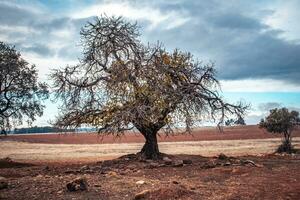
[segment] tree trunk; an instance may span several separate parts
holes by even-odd
[[[144,145],[140,153],[143,158],[148,159],[156,160],[160,158],[160,154],[157,141],[157,132],[142,132],[142,133],[146,140]]]

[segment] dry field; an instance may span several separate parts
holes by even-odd
[[[101,139],[95,134],[57,134],[23,135],[0,137],[0,199],[117,199],[138,199],[136,195],[141,192],[144,199],[251,199],[300,199],[300,154],[288,155],[282,155],[272,154],[281,141],[280,138],[260,130],[255,126],[226,128],[223,134],[213,129],[204,129],[196,131],[193,135],[180,135],[172,137],[160,137],[159,149],[173,162],[159,161],[141,161],[131,154],[138,151],[143,144],[143,138],[138,135],[127,134],[122,138],[117,140],[111,137]],[[87,190],[72,192],[68,191],[66,185],[78,177],[87,182]],[[300,134],[299,129],[295,134],[293,141],[296,148],[300,150]],[[216,157],[221,153],[225,153],[228,157]],[[1,189],[1,183],[7,182],[7,186]],[[119,157],[130,153],[131,156]]]
[[[74,163],[81,162],[81,163],[95,161],[106,160],[119,157],[123,155],[135,153],[139,151],[142,147],[143,143],[131,143],[109,144],[51,144],[33,143],[9,141],[2,141],[1,144],[0,158],[9,157],[15,161],[35,163],[64,162]],[[232,156],[255,155],[269,154],[275,151],[276,147],[281,143],[281,139],[277,138],[270,139],[258,139],[236,140],[208,141],[199,141],[191,142],[193,141],[181,142],[161,142],[159,145],[161,152],[168,154],[184,154],[208,156],[215,156],[221,153]],[[296,148],[300,148],[300,136],[293,139]]]

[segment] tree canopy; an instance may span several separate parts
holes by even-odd
[[[48,98],[48,92],[46,84],[41,82],[38,82],[37,77],[38,76],[36,68],[34,65],[30,65],[22,58],[20,53],[16,51],[14,47],[8,45],[0,41],[0,128],[5,129],[11,128],[13,124],[17,125],[21,125],[25,119],[29,122],[35,121],[36,116],[42,116],[44,106],[41,104],[42,100]]]
[[[143,45],[139,39],[140,34],[137,24],[128,22],[121,18],[103,16],[96,18],[81,29],[83,49],[83,56],[78,65],[65,67],[54,71],[52,77],[57,98],[62,100],[61,115],[57,118],[56,125],[63,126],[79,126],[83,124],[87,124],[98,127],[100,133],[115,134],[119,135],[125,131],[135,128],[145,137],[146,142],[141,152],[146,158],[157,158],[159,154],[156,136],[160,129],[169,134],[173,132],[174,128],[184,125],[185,131],[190,132],[194,124],[202,120],[211,119],[223,123],[224,118],[228,115],[242,116],[248,106],[241,103],[231,104],[224,101],[218,92],[220,88],[213,62],[205,64],[194,59],[190,53],[177,50],[169,52],[164,49],[161,43],[154,45]]]
[[[292,150],[291,142],[292,138],[292,132],[295,127],[300,125],[300,121],[299,114],[297,111],[290,111],[286,108],[277,108],[270,110],[270,114],[264,119],[261,120],[260,125],[259,123],[260,128],[264,128],[268,131],[272,133],[283,134],[284,138],[283,144],[279,147],[278,151],[280,152],[282,151],[290,153]]]

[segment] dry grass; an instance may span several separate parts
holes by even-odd
[[[0,141],[1,147],[0,158],[9,157],[15,160],[25,162],[62,162],[60,161],[69,162],[86,162],[110,159],[126,154],[135,153],[139,151],[143,144],[139,143],[104,144],[50,144],[32,143],[9,141]],[[208,156],[214,156],[223,153],[234,156],[249,155],[257,155],[270,153],[274,152],[277,147],[281,143],[281,139],[277,138],[273,138],[269,139],[258,139],[236,140],[204,141],[176,142],[163,142],[159,143],[160,151],[169,154],[188,154]],[[300,148],[300,137],[294,137],[293,142],[296,148]]]

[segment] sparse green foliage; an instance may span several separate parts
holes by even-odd
[[[297,111],[293,111],[289,112],[288,108],[283,108],[279,109],[278,108],[270,110],[270,114],[264,119],[261,120],[260,125],[259,123],[260,128],[264,128],[268,131],[272,133],[284,134],[283,135],[283,139],[284,139],[282,143],[278,149],[278,152],[284,152],[291,153],[293,152],[293,148],[291,143],[292,139],[292,132],[295,127],[300,125],[300,121],[299,114]]]
[[[14,48],[0,41],[0,128],[4,130],[5,129],[10,129],[12,125],[22,125],[24,118],[29,122],[35,121],[36,116],[41,116],[43,111],[44,106],[40,102],[48,97],[48,92],[46,84],[37,81],[37,73],[36,69],[34,65],[29,65]]]

